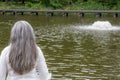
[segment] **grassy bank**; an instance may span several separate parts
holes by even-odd
[[[112,6],[106,5],[102,5],[104,4],[93,1],[88,1],[86,2],[80,2],[72,3],[65,5],[63,5],[55,3],[51,5],[45,6],[47,5],[45,5],[40,2],[39,3],[25,2],[25,4],[22,4],[18,2],[19,3],[13,2],[0,2],[0,9],[32,9],[47,10],[120,10],[120,5],[118,4]]]

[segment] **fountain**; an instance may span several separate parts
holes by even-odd
[[[91,25],[82,26],[78,27],[83,30],[120,30],[120,27],[118,26],[112,26],[110,22],[108,21],[97,21],[95,22]]]
[[[101,28],[99,29],[106,28],[112,28],[112,26],[110,22],[108,21],[97,21],[93,23],[92,26],[92,27]]]

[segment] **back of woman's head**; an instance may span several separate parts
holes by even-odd
[[[9,57],[9,62],[14,71],[19,74],[23,74],[28,72],[34,68],[37,56],[37,53],[36,44],[34,32],[32,27],[28,22],[24,21],[19,21],[15,23],[11,31],[11,35],[10,40],[11,47]]]

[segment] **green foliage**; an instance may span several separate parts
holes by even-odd
[[[107,7],[111,8],[116,5],[117,5],[118,1],[119,0],[96,0],[96,2],[100,3],[104,6],[109,6]]]
[[[40,0],[43,5],[47,7],[50,6],[50,0]]]
[[[50,9],[54,10],[58,9],[69,10],[112,10],[110,9],[114,10],[118,10],[120,9],[120,5],[118,4],[120,4],[120,0],[0,0],[2,2],[4,2],[0,4],[0,8],[3,9],[3,8],[6,9],[14,9],[18,8],[16,9],[22,9],[20,8],[25,9]]]
[[[53,9],[57,9],[62,8],[62,5],[59,0],[50,0],[50,7],[51,5]]]
[[[72,5],[69,9],[72,10],[104,10],[109,9],[107,7],[102,5],[101,3],[97,3],[92,1],[87,1],[89,2],[83,2],[85,3],[79,2],[77,3]]]
[[[36,4],[29,2],[27,2],[25,6],[29,8],[30,9],[49,9],[45,7],[40,3],[36,3]]]

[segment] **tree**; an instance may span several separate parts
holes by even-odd
[[[118,0],[95,0],[100,3],[104,6],[107,6],[112,7],[118,3]]]
[[[25,0],[22,0],[22,4],[25,4]]]
[[[50,6],[50,0],[39,0],[43,5],[47,7]]]
[[[6,0],[1,0],[4,2],[6,2]]]

